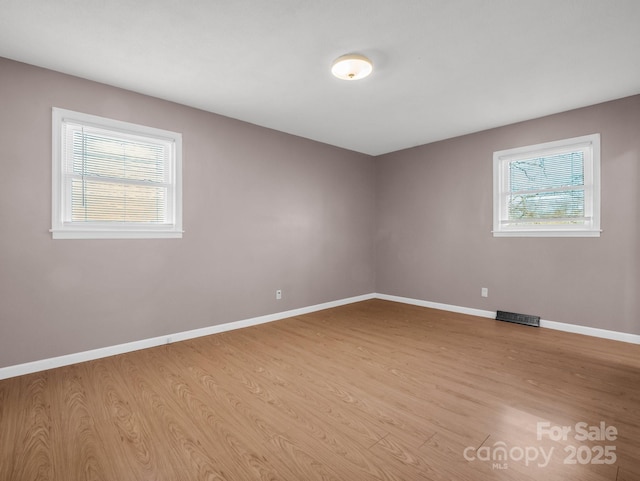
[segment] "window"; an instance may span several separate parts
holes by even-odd
[[[89,238],[182,238],[181,205],[181,134],[61,109],[53,108],[53,181],[52,234],[54,239]]]
[[[494,157],[494,236],[577,236],[594,237],[600,235],[600,134],[586,136],[495,152]]]

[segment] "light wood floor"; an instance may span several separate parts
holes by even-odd
[[[378,300],[372,300],[267,324],[11,379],[0,381],[0,481],[60,480],[162,481],[167,480],[340,480],[463,480],[640,481],[640,346],[521,326]],[[575,424],[615,426],[618,434],[614,441],[576,441]],[[572,426],[566,441],[537,440],[538,422],[549,422],[548,427]],[[563,464],[567,458],[582,461],[611,459],[612,451],[617,458],[613,464]],[[477,459],[498,454],[500,446],[508,451],[503,462]],[[540,450],[553,453],[545,467]],[[529,463],[520,454],[539,455]]]

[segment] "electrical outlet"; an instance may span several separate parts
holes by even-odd
[[[482,288],[481,289],[481,296],[487,298],[488,296],[488,288],[484,287]]]
[[[278,289],[277,291],[276,289],[276,298],[277,300],[281,300],[282,298],[282,290]]]

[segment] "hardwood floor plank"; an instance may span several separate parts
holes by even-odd
[[[619,466],[617,473],[616,481],[635,481],[640,480],[640,463],[636,462],[634,465],[624,466]]]
[[[372,388],[361,389],[358,385],[357,377],[361,374],[352,368],[351,363],[338,361],[330,364],[324,357],[307,362],[296,361],[298,381],[304,381],[331,399],[333,403],[338,402],[343,406],[358,412],[368,417],[370,421],[378,425],[385,433],[390,430],[398,430],[406,436],[411,436],[418,445],[433,434],[432,429],[425,429],[421,419],[415,419],[415,415],[395,407],[382,398],[388,390],[388,386],[378,383]],[[276,330],[274,338],[275,349],[286,350],[288,358],[300,360],[305,359],[305,351],[292,342],[286,342],[281,333]],[[277,339],[284,339],[285,347],[277,348],[283,343]],[[264,338],[261,343],[265,345],[269,340]]]
[[[1,457],[4,461],[1,473],[8,480],[15,480],[27,479],[37,481],[46,481],[54,479],[52,471],[52,440],[50,434],[51,425],[49,411],[50,386],[47,371],[22,377],[15,380],[8,380],[9,394],[6,398],[8,406],[4,408],[3,421],[7,425],[7,429],[2,429],[2,450],[8,452]]]
[[[170,427],[162,415],[163,399],[153,396],[141,386],[136,385],[130,374],[123,370],[121,363],[127,356],[115,357],[83,364],[87,388],[91,395],[87,403],[93,412],[98,414],[99,426],[105,433],[104,447],[107,451],[107,458],[121,478],[132,481],[138,479],[170,479],[179,475],[180,471],[173,469],[184,459],[172,450],[167,448],[175,445],[170,434]],[[139,353],[132,353],[131,359],[139,359]],[[153,405],[153,400],[158,400],[158,405]]]
[[[185,424],[193,424],[189,429],[189,433],[197,432],[201,443],[211,446],[219,457],[219,463],[228,467],[224,472],[233,472],[242,479],[277,479],[279,474],[264,455],[263,443],[277,434],[279,430],[268,422],[251,414],[248,409],[242,407],[245,403],[241,396],[232,396],[228,390],[224,395],[224,403],[217,402],[212,403],[211,392],[220,402],[220,384],[211,385],[211,380],[204,372],[191,370],[193,381],[199,380],[203,383],[190,382],[185,376],[187,368],[177,369],[172,366],[167,366],[159,370],[159,376],[155,385],[160,386],[164,385],[164,397],[171,398],[175,401],[174,411],[189,413],[189,418]],[[150,350],[145,352],[149,366],[156,365],[163,360],[157,355],[161,352]],[[205,387],[213,387],[213,391],[208,391]]]
[[[17,435],[17,427],[21,421],[21,414],[15,405],[19,396],[17,390],[17,385],[20,381],[20,378],[13,378],[0,381],[0,447],[0,480],[9,479],[10,474],[9,470],[14,468],[14,463],[15,453],[20,445]]]
[[[104,447],[103,435],[104,425],[94,418],[88,403],[87,396],[81,376],[81,366],[71,366],[67,369],[50,371],[51,383],[59,387],[52,393],[51,412],[51,438],[57,440],[52,450],[54,479],[64,474],[65,478],[70,480],[81,479],[100,481],[114,479],[115,475],[111,463],[105,463],[107,456]]]
[[[268,383],[271,387],[280,397],[284,396],[292,398],[299,405],[305,406],[307,410],[316,413],[322,413],[322,417],[330,418],[335,426],[340,426],[342,431],[364,447],[368,447],[378,441],[385,433],[382,429],[378,428],[376,424],[369,421],[368,416],[364,415],[355,410],[349,409],[348,405],[336,404],[334,400],[324,395],[324,393],[309,382],[303,379],[303,374],[294,365],[283,362],[278,356],[277,351],[271,351],[262,343],[255,342],[243,336],[243,348],[237,348],[230,353],[236,359],[248,364],[249,358],[253,358],[253,371],[256,376]]]
[[[257,404],[256,409],[264,412],[271,419],[277,419],[281,425],[291,426],[287,432],[288,437],[294,431],[297,444],[304,439],[311,450],[310,439],[314,440],[316,447],[315,455],[323,454],[325,460],[331,459],[335,461],[342,458],[341,470],[349,469],[349,475],[361,477],[363,471],[371,476],[382,478],[383,472],[374,461],[369,460],[365,448],[354,443],[353,439],[347,435],[342,430],[336,429],[335,423],[329,421],[318,415],[316,411],[302,403],[294,403],[289,400],[290,395],[280,396],[276,390],[251,373],[247,366],[251,365],[247,360],[239,361],[233,356],[228,359],[228,363],[221,367],[226,373],[245,389],[246,394],[253,396],[252,401]],[[280,436],[276,438],[280,444],[286,437]],[[320,447],[326,448],[318,451]]]

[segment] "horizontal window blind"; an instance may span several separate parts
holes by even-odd
[[[170,165],[171,143],[161,139],[145,138],[129,134],[119,133],[72,123],[64,123],[65,144],[64,163],[65,182],[68,188],[67,207],[64,220],[79,223],[168,224],[173,223],[168,203],[171,186]]]
[[[508,219],[503,223],[530,223],[534,222],[547,223],[574,224],[583,223],[585,219],[584,150],[568,152],[509,162],[509,189],[507,202],[508,208]]]

